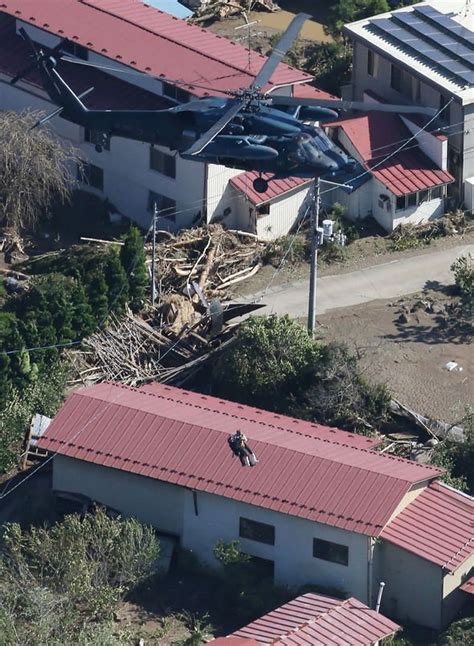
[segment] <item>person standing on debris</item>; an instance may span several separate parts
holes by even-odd
[[[240,459],[242,466],[254,466],[258,461],[255,454],[249,446],[247,438],[239,429],[235,434],[231,435],[228,439],[229,445],[234,454]]]

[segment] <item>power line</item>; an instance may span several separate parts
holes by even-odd
[[[0,496],[0,500],[2,500],[11,494],[54,458],[54,454],[51,454],[48,458],[34,469],[30,473],[17,483],[7,492],[5,488]],[[276,274],[280,271],[284,261],[290,252],[296,236],[295,234],[289,247],[284,255],[280,264],[263,294],[268,290]],[[104,408],[93,417],[68,441],[73,442],[99,415],[103,414]],[[413,137],[409,139],[407,143],[423,131],[438,115],[444,109],[450,104],[448,102],[435,116],[431,121],[426,124],[425,128],[421,128]],[[184,341],[178,338],[169,349],[165,353],[163,357]],[[386,160],[383,160],[379,165],[383,164],[387,160],[401,150],[404,146],[400,146],[397,150],[387,156]],[[308,212],[308,208],[305,214],[299,224],[296,234],[298,233]],[[106,410],[111,406],[116,403],[119,397],[113,401],[107,403]],[[366,170],[354,179],[358,179],[371,171]],[[154,223],[151,223],[146,237],[147,238]],[[336,188],[336,186],[330,189],[323,192],[327,193]],[[114,384],[110,384],[111,388]]]

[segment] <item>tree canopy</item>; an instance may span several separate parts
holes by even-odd
[[[336,0],[330,9],[326,28],[326,31],[337,39],[343,35],[343,25],[368,17],[389,11],[390,8],[387,0]]]
[[[235,345],[217,360],[212,373],[212,393],[243,403],[321,423],[337,425],[346,430],[369,433],[378,427],[387,415],[390,398],[388,390],[382,385],[373,385],[366,381],[360,373],[356,359],[343,344],[324,344],[311,338],[302,326],[288,317],[252,317],[244,323],[239,331]]]

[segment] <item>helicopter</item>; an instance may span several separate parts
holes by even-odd
[[[268,181],[262,177],[262,173],[270,174],[270,180],[293,176],[305,178],[323,177],[341,171],[351,171],[355,166],[355,161],[329,139],[322,128],[313,123],[338,119],[339,113],[335,110],[379,110],[393,112],[418,113],[433,116],[434,110],[417,106],[400,106],[328,99],[311,99],[273,94],[271,90],[263,92],[278,65],[298,35],[304,23],[311,16],[301,13],[294,18],[249,87],[226,93],[230,97],[214,96],[198,99],[159,110],[89,110],[82,101],[94,88],[77,96],[57,70],[58,59],[80,64],[81,61],[67,57],[61,51],[66,41],[62,41],[48,53],[38,50],[24,29],[19,30],[20,35],[28,42],[33,52],[34,62],[12,79],[10,84],[15,84],[34,67],[38,66],[46,92],[59,107],[36,123],[33,128],[42,125],[57,115],[84,127],[102,133],[103,141],[115,136],[167,147],[185,159],[223,165],[230,168],[256,171],[260,174],[253,182],[254,189],[261,194],[268,190]],[[100,139],[95,149],[101,153],[102,147]],[[102,66],[86,63],[94,68]]]

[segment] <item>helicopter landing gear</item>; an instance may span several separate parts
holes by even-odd
[[[265,193],[268,189],[268,181],[261,177],[257,177],[253,182],[253,186],[254,190],[258,193]]]

